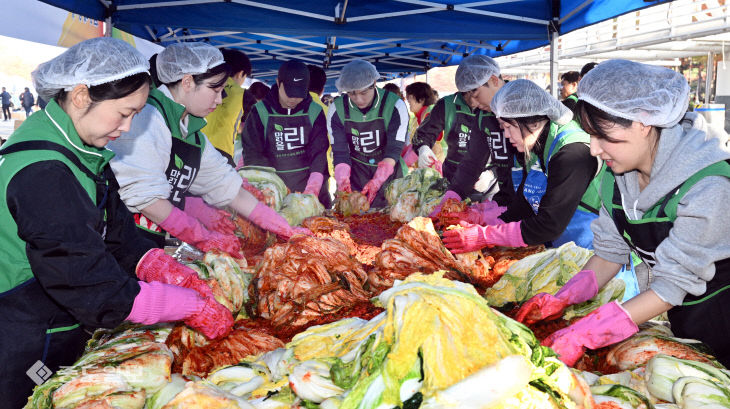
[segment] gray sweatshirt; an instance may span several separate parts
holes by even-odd
[[[657,262],[651,271],[652,279],[649,286],[662,300],[673,305],[681,305],[687,293],[698,296],[706,292],[706,283],[715,276],[715,262],[730,257],[730,225],[727,221],[727,206],[730,201],[730,179],[718,176],[709,176],[697,182],[678,203],[677,216],[669,235],[658,247],[655,255]],[[657,202],[691,176],[707,166],[730,158],[730,149],[727,145],[728,135],[722,130],[709,128],[704,118],[690,111],[678,125],[665,129],[661,133],[649,183],[642,192],[639,187],[637,170],[616,176],[626,216],[636,221]],[[595,254],[609,261],[621,264],[628,264],[630,249],[619,234],[613,221],[603,206],[598,219],[593,224]]]
[[[110,163],[120,186],[119,192],[121,198],[131,212],[138,213],[158,199],[165,200],[169,198],[171,188],[165,173],[169,163],[172,146],[172,136],[161,113],[151,105],[147,104],[138,115],[133,118],[130,131],[122,134],[120,138],[108,144],[108,148],[114,152],[115,156]],[[203,152],[199,171],[188,192],[193,195],[202,197],[206,203],[218,207],[225,207],[235,198],[240,189],[242,179],[226,160],[205,137]],[[157,88],[171,99],[173,98],[165,85]],[[181,123],[181,131],[186,137],[187,131],[187,121]]]

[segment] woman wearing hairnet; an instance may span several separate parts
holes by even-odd
[[[589,225],[597,216],[599,204],[597,175],[600,163],[590,154],[589,137],[572,118],[573,114],[570,110],[536,84],[528,80],[515,80],[504,85],[494,96],[491,106],[506,137],[521,155],[516,155],[512,176],[512,181],[517,194],[493,225],[470,225],[465,221],[461,222],[468,228],[444,232],[444,244],[456,253],[473,251],[488,246],[503,246],[518,247],[547,243],[556,246],[572,241],[581,247],[591,248],[593,236]]]
[[[384,196],[384,185],[392,179],[399,177],[405,173],[405,164],[401,158],[401,152],[406,141],[409,118],[405,104],[397,95],[376,87],[375,82],[380,76],[375,67],[369,62],[362,60],[354,60],[344,66],[336,83],[338,90],[345,94],[336,98],[330,106],[327,116],[328,131],[330,135],[335,167],[335,178],[338,191],[362,190],[373,207],[384,207],[387,203]]]
[[[667,311],[674,336],[698,339],[709,345],[721,363],[730,366],[730,321],[727,317],[727,306],[730,302],[730,226],[727,222],[727,204],[730,200],[730,151],[727,146],[727,133],[709,128],[702,116],[686,111],[690,87],[682,75],[669,69],[622,60],[609,60],[597,66],[579,82],[577,112],[585,129],[591,134],[591,152],[605,161],[610,169],[603,176],[600,187],[602,203],[598,220],[593,225],[595,254],[584,267],[581,280],[571,280],[556,295],[538,294],[523,306],[517,318],[524,322],[533,322],[561,315],[565,306],[588,300],[614,276],[633,250],[640,255],[651,271],[649,288],[621,305],[616,302],[609,303],[570,326],[551,335],[542,342],[553,348],[567,364],[572,365],[582,356],[586,348],[595,349],[621,341],[637,332],[637,325]]]
[[[221,102],[221,93],[226,82],[228,73],[222,54],[217,48],[204,43],[177,43],[169,46],[159,53],[156,61],[158,77],[162,84],[159,88],[151,90],[146,105],[132,123],[131,129],[108,146],[116,155],[110,164],[120,185],[120,197],[134,214],[139,228],[160,247],[164,246],[164,236],[166,232],[204,251],[218,249],[239,257],[240,243],[233,233],[234,226],[227,213],[216,208],[228,206],[260,227],[288,239],[296,232],[282,217],[241,187],[243,180],[200,130],[206,123],[203,118],[212,112]],[[309,230],[298,228],[302,233]]]
[[[103,147],[129,128],[131,120],[144,106],[149,90],[148,61],[125,41],[109,38],[97,38],[79,43],[33,72],[34,84],[40,95],[49,102],[45,110],[32,114],[0,149],[0,287],[0,354],[5,380],[0,383],[0,397],[3,407],[22,408],[34,385],[33,377],[44,366],[53,371],[64,365],[70,365],[79,357],[89,336],[85,329],[116,327],[125,320],[145,324],[182,320],[212,338],[225,334],[234,322],[231,313],[213,299],[211,290],[192,270],[179,264],[139,236],[132,217],[120,199],[116,181],[108,165],[113,153]]]

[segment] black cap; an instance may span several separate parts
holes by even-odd
[[[308,94],[309,76],[309,70],[305,64],[299,61],[292,61],[290,60],[283,63],[280,67],[278,73],[278,81],[284,85],[286,95],[291,98],[304,98]]]

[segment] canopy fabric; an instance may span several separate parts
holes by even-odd
[[[327,70],[329,77],[335,77],[340,67],[353,59],[363,58],[373,62],[386,77],[425,71],[431,67],[458,64],[464,56],[477,53],[497,57],[548,45],[551,31],[563,34],[626,13],[672,0],[454,0],[207,0],[41,0],[46,3],[92,18],[102,20],[110,16],[114,27],[161,45],[179,41],[206,41],[218,47],[238,48],[248,54],[254,66],[254,76],[263,79],[274,77],[282,60],[295,59],[322,66]]]

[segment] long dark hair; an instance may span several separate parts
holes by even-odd
[[[550,119],[545,115],[533,115],[533,116],[510,118],[499,118],[502,120],[511,124],[511,125],[519,128],[524,141],[526,134],[532,133],[536,126],[543,121],[547,121],[537,139],[536,144],[533,148],[538,147],[542,140],[549,130]],[[524,153],[526,163],[530,160],[532,149],[528,150],[526,149]]]
[[[605,130],[618,126],[624,128],[628,128],[632,126],[633,121],[610,114],[580,99],[576,106],[576,111],[577,115],[580,119],[581,126],[585,132],[597,138],[606,140],[610,142],[617,142],[614,138],[610,137]]]
[[[95,104],[103,101],[123,98],[133,93],[138,90],[143,86],[151,83],[151,76],[146,72],[142,72],[121,79],[98,85],[88,87],[89,96],[93,104],[89,108]],[[53,97],[60,103],[64,103],[69,93],[62,89]]]

